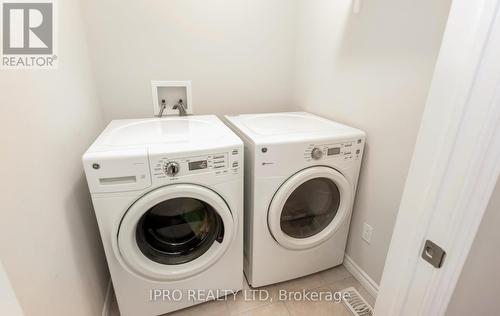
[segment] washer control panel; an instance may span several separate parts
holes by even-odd
[[[206,173],[213,172],[217,174],[225,174],[232,170],[233,173],[238,171],[240,166],[239,159],[239,150],[236,149],[229,152],[222,152],[200,156],[180,157],[159,157],[151,161],[152,173],[153,177],[157,179],[172,179],[193,174]]]
[[[305,160],[309,161],[314,160],[331,159],[352,160],[356,160],[360,159],[364,145],[364,139],[357,139],[331,144],[312,144],[308,145],[304,152],[304,156]]]

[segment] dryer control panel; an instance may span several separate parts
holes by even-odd
[[[363,139],[353,140],[345,141],[337,143],[323,144],[311,144],[305,149],[304,153],[304,157],[306,161],[329,159],[352,160],[357,160],[361,158],[364,144],[363,143]]]
[[[161,156],[151,160],[151,165],[153,178],[158,179],[176,179],[183,176],[204,173],[214,173],[218,175],[237,172],[240,168],[240,156],[239,149],[234,149],[228,152],[220,152],[209,154],[183,157],[165,156]]]

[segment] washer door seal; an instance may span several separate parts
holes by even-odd
[[[318,166],[305,169],[295,174],[282,184],[272,199],[268,213],[268,224],[270,232],[276,241],[285,248],[296,250],[311,248],[316,246],[327,240],[336,233],[348,217],[352,206],[353,195],[352,187],[347,179],[339,172],[333,168],[322,166]]]
[[[225,201],[217,194],[211,190],[201,186],[188,184],[177,184],[160,188],[148,193],[136,201],[128,210],[123,217],[118,229],[117,240],[117,246],[120,257],[127,268],[142,277],[157,280],[179,280],[200,273],[215,263],[225,252],[233,240],[236,232],[237,220],[230,210]]]

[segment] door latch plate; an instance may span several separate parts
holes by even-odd
[[[428,262],[432,265],[437,268],[441,268],[443,264],[444,258],[446,254],[446,253],[443,249],[433,242],[429,240],[426,240],[423,250],[421,255],[424,260]]]

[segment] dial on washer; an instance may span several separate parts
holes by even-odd
[[[178,174],[180,167],[178,163],[176,162],[170,162],[166,164],[164,168],[165,173],[169,176],[174,176]]]
[[[311,157],[315,160],[317,160],[321,158],[323,154],[323,152],[318,148],[314,148],[311,153]]]

